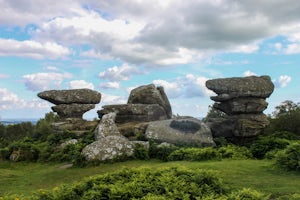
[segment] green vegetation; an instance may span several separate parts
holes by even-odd
[[[0,200],[21,199],[100,199],[99,195],[105,195],[100,198],[120,199],[124,198],[147,199],[266,199],[292,200],[300,198],[299,190],[300,186],[300,105],[290,101],[286,101],[277,107],[270,119],[270,125],[260,137],[245,146],[237,146],[230,143],[224,138],[218,138],[216,147],[210,147],[200,148],[196,146],[161,144],[151,141],[149,151],[142,145],[136,144],[133,157],[122,158],[122,163],[119,158],[108,163],[86,163],[81,154],[82,149],[88,144],[94,141],[94,136],[91,130],[79,136],[69,132],[61,133],[55,133],[51,128],[50,124],[58,119],[54,113],[47,113],[44,119],[39,120],[37,124],[26,123],[5,126],[0,123]],[[193,124],[179,123],[174,122],[173,126],[184,130],[194,126]],[[211,109],[208,115],[213,116],[224,117],[223,114]],[[72,139],[76,139],[76,143],[64,144]],[[213,180],[204,186],[202,180]],[[11,158],[16,162],[8,162]],[[72,162],[73,167],[69,168]]]
[[[295,172],[287,171],[275,167],[273,161],[267,160],[229,160],[216,161],[194,162],[183,161],[171,162],[162,162],[157,160],[143,161],[130,161],[115,163],[102,164],[98,166],[82,168],[64,168],[65,164],[57,164],[53,165],[36,163],[14,163],[4,162],[0,163],[0,196],[5,195],[14,194],[27,197],[41,189],[51,189],[68,183],[74,185],[78,181],[82,180],[86,177],[107,173],[118,172],[124,168],[133,169],[139,167],[155,169],[167,167],[184,167],[192,170],[196,169],[209,170],[214,170],[219,178],[223,180],[224,187],[231,191],[238,191],[244,188],[250,188],[265,194],[270,194],[274,197],[299,193],[300,183],[300,174]]]

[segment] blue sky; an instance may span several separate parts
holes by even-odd
[[[300,45],[300,2],[292,0],[247,0],[243,1],[229,0],[192,0],[188,1],[176,0],[124,0],[120,1],[114,0],[54,0],[46,6],[43,0],[0,0],[1,13],[0,20],[0,118],[40,118],[50,111],[52,105],[38,98],[36,94],[42,90],[59,89],[90,88],[99,91],[102,95],[102,100],[95,110],[89,111],[84,118],[96,118],[96,110],[107,104],[126,103],[130,90],[138,86],[152,83],[163,86],[170,100],[174,114],[202,117],[206,115],[209,106],[213,103],[208,97],[214,94],[205,88],[205,82],[209,79],[255,75],[269,75],[276,86],[273,95],[267,99],[269,106],[265,113],[272,113],[275,107],[285,100],[300,101],[299,85]]]

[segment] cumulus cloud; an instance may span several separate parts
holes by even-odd
[[[94,87],[93,83],[89,83],[84,80],[72,80],[74,81],[70,81],[69,84],[69,89],[81,89],[83,88],[92,89],[93,91]]]
[[[287,86],[290,81],[291,83],[292,78],[290,76],[286,75],[281,75],[279,78],[273,81],[276,87],[281,88],[283,88]]]
[[[101,104],[105,105],[116,104],[123,104],[127,102],[127,98],[126,100],[125,97],[119,96],[103,93],[102,94]]]
[[[99,73],[99,77],[110,81],[118,81],[129,80],[131,76],[139,74],[144,74],[144,72],[143,72],[136,67],[130,66],[128,64],[124,64],[120,66],[116,66],[109,68],[105,71]]]
[[[57,89],[61,87],[62,82],[66,79],[72,78],[72,74],[66,73],[37,73],[35,74],[31,74],[23,75],[23,81],[27,89],[33,91],[39,91],[53,89]]]
[[[257,74],[249,70],[248,70],[244,72],[243,75],[243,76],[247,77],[248,76],[257,76]]]
[[[54,59],[63,58],[69,55],[70,53],[69,49],[58,44],[54,42],[46,42],[42,43],[35,41],[28,40],[22,41],[20,41],[12,39],[4,39],[0,38],[0,56],[14,56],[27,57],[37,59]]]
[[[44,108],[48,108],[50,107],[48,103],[45,101],[37,99],[33,99],[28,101],[26,101],[23,99],[22,99],[16,94],[10,91],[6,88],[0,88],[0,109],[6,110],[20,108],[18,109],[30,108],[39,109]]]
[[[186,98],[201,97],[213,95],[213,92],[207,89],[205,85],[205,83],[208,79],[208,78],[191,74],[187,74],[186,76],[182,77],[177,77],[177,79],[172,82],[170,82],[163,80],[154,80],[153,83],[157,85],[163,86],[168,96],[168,97],[173,98],[184,97]]]
[[[99,86],[100,88],[105,89],[119,89],[120,87],[120,83],[118,82],[104,82],[106,83],[101,83]]]

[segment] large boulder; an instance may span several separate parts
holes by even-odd
[[[105,114],[102,118],[99,124],[96,128],[94,132],[95,138],[96,140],[100,140],[108,136],[121,136],[121,135],[116,124],[115,123],[116,113],[112,112],[112,113]]]
[[[116,123],[137,122],[146,122],[158,120],[163,120],[168,118],[165,111],[161,105],[157,104],[121,104],[117,105],[109,105],[103,106],[103,109],[98,111],[99,118],[101,119],[103,115],[113,112],[117,113],[116,119]]]
[[[163,87],[157,87],[156,88],[154,84],[151,84],[147,85],[141,86],[132,90],[129,97],[128,102],[128,104],[157,104],[161,106],[165,111],[169,120],[172,116],[172,112],[170,103],[164,90]]]
[[[81,104],[96,104],[100,103],[101,98],[101,94],[99,92],[89,89],[72,89],[68,90],[51,90],[45,91],[38,93],[38,97],[39,97],[52,103],[56,105],[63,104],[70,104],[74,103]]]
[[[122,136],[111,135],[113,136],[108,136],[103,138],[88,145],[82,150],[82,154],[88,162],[89,161],[102,161],[115,159],[119,157],[128,156],[132,156],[134,152],[134,144],[131,142],[126,138]]]
[[[214,146],[215,144],[210,130],[207,125],[206,125],[201,121],[195,118],[186,118],[174,119],[158,121],[150,122],[146,130],[145,137],[148,139],[152,139],[157,140],[161,142],[165,142],[175,144],[188,144],[202,146]]]

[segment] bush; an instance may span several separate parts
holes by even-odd
[[[200,161],[216,159],[221,159],[221,154],[215,149],[211,147],[208,147],[204,148],[181,148],[173,152],[168,156],[168,160],[171,161],[187,160],[188,161]]]
[[[257,140],[252,143],[250,147],[250,150],[254,157],[260,159],[264,158],[267,152],[278,149],[282,149],[286,148],[289,144],[289,141],[285,139],[277,138],[272,136],[269,136],[265,137],[261,137]]]
[[[0,151],[0,160],[4,160],[9,159],[10,153],[9,149],[7,148],[1,148]]]
[[[42,191],[33,198],[37,200],[45,200],[86,199],[86,200],[91,199],[204,199],[213,195],[217,197],[223,195],[224,191],[225,190],[221,180],[219,179],[214,171],[207,171],[196,169],[191,170],[180,168],[150,169],[151,168],[140,168],[136,169],[125,169],[119,172],[92,177],[75,185],[67,186],[62,186],[51,191]]]
[[[33,142],[31,139],[27,138],[23,139],[25,140],[22,140],[14,142],[8,146],[9,152],[9,153],[14,155],[16,157],[12,160],[17,161],[36,161],[39,157],[40,150],[38,148]]]
[[[150,158],[149,154],[149,150],[145,148],[145,146],[141,144],[137,144],[139,143],[135,144],[134,153],[134,158],[136,159],[145,160],[149,160]]]
[[[245,188],[244,189],[234,192],[233,192],[229,195],[228,200],[268,200],[269,198],[269,196],[267,196],[257,191],[251,189]]]
[[[229,146],[224,146],[219,148],[218,151],[221,155],[222,158],[239,159],[249,159],[253,158],[253,156],[251,152],[248,148],[244,147],[237,146],[233,145],[227,145]]]
[[[285,149],[277,154],[276,163],[277,165],[286,169],[291,170],[300,171],[300,142],[296,142],[291,144]]]
[[[150,158],[154,158],[159,159],[164,161],[168,161],[168,156],[173,152],[178,149],[180,148],[174,145],[165,143],[159,144],[156,143],[152,141],[150,141],[150,145],[149,154]]]

